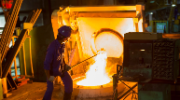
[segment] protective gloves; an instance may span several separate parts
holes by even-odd
[[[71,68],[69,65],[65,65],[65,71],[69,71]]]

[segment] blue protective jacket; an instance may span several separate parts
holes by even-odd
[[[60,67],[61,67],[61,60],[63,60],[62,57],[61,57],[64,52],[65,44],[60,44],[58,40],[57,39],[55,40],[49,45],[47,50],[45,59],[44,64],[44,69],[46,70],[50,70],[50,74],[56,76],[58,75]]]

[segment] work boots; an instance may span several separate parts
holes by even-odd
[[[66,93],[65,91],[64,95],[63,100],[71,100],[71,97],[72,93]]]

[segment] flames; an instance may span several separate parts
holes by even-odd
[[[105,84],[109,83],[111,79],[109,78],[107,74],[105,69],[107,61],[107,53],[103,51],[102,52],[101,50],[95,58],[95,63],[92,65],[91,65],[89,69],[86,73],[86,78],[78,82],[77,81],[77,85],[88,86],[96,86]]]

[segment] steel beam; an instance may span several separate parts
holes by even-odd
[[[26,38],[26,37],[28,34],[27,35],[28,30],[27,29],[23,29],[20,34],[16,42],[15,43],[14,47],[13,48],[9,50],[9,54],[7,56],[6,62],[4,64],[3,69],[3,73],[2,77],[6,77],[11,66],[13,62],[14,56],[15,58],[18,53],[20,49],[20,48],[24,42]],[[34,25],[36,21],[42,10],[40,9],[35,10],[37,11],[33,11],[34,13],[29,15],[27,19],[27,22],[32,23]]]

